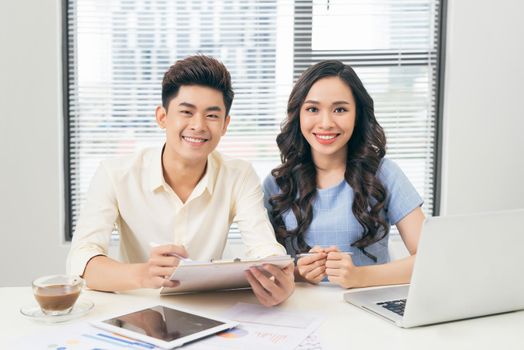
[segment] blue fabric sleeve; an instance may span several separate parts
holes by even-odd
[[[271,210],[271,206],[269,203],[269,198],[279,192],[279,189],[274,178],[270,173],[265,179],[263,183],[264,201],[264,205],[266,208],[269,214]]]
[[[379,168],[377,176],[387,190],[387,195],[385,209],[386,215],[390,224],[395,225],[407,215],[415,209],[423,204],[423,200],[407,177],[396,163],[389,159],[384,158]]]

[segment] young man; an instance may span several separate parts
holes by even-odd
[[[164,148],[143,150],[132,156],[103,161],[93,178],[85,205],[78,221],[67,263],[68,273],[83,276],[90,288],[105,291],[120,291],[138,288],[155,288],[177,285],[168,279],[180,260],[172,254],[197,260],[217,259],[222,256],[231,222],[237,221],[249,257],[285,254],[283,247],[277,243],[263,203],[263,196],[258,178],[250,165],[246,161],[225,159],[215,149],[227,129],[230,119],[229,113],[233,98],[230,75],[222,63],[210,57],[197,55],[176,62],[165,74],[162,84],[162,105],[156,108],[156,123],[167,133]],[[267,274],[254,269],[247,272],[246,276],[260,302],[267,306],[279,304],[292,294],[294,287],[293,264],[283,269],[270,265],[266,267]],[[124,263],[107,257],[109,240],[115,223],[120,233],[120,252]],[[152,249],[153,242],[161,244]]]

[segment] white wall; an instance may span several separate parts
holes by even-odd
[[[64,241],[64,227],[62,157],[61,27],[60,22],[61,0],[3,0],[0,4],[0,153],[0,286],[28,285],[33,278],[40,275],[63,272],[68,246]],[[524,147],[524,119],[521,112],[522,88],[519,82],[524,81],[523,48],[524,21],[518,21],[518,15],[524,12],[524,2],[504,0],[493,2],[489,0],[450,0],[448,16],[445,107],[445,129],[442,212],[450,214],[509,208],[524,207],[524,190],[519,180],[524,179],[524,161],[520,154]]]
[[[449,0],[448,11],[444,106],[444,158],[441,214],[454,214],[518,208],[524,208],[524,104],[524,22],[521,17],[524,12],[524,2],[517,0],[480,1],[476,0]]]
[[[62,143],[60,19],[60,0],[2,1],[0,3],[0,126],[0,167],[0,286],[15,285],[28,285],[33,278],[40,275],[65,271],[64,261],[68,248],[64,243],[61,147]]]

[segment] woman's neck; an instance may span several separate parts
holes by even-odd
[[[313,161],[315,165],[317,174],[316,176],[317,188],[322,189],[331,187],[341,182],[344,177],[346,168],[346,154],[340,155],[331,155],[323,156],[313,155]]]

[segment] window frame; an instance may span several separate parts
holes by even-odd
[[[73,213],[72,206],[71,179],[70,122],[69,84],[70,70],[69,59],[70,44],[68,39],[76,33],[69,33],[68,8],[68,3],[75,0],[61,0],[62,26],[62,56],[62,94],[63,136],[64,212],[64,237],[66,242],[71,242],[74,230],[72,217]],[[433,191],[433,205],[432,212],[433,216],[440,216],[442,178],[443,128],[443,121],[445,77],[445,58],[447,15],[447,0],[440,0],[437,48],[435,103],[435,141],[433,165],[433,178],[434,182]],[[302,26],[307,20],[312,26],[313,18],[313,6],[305,7],[304,4],[312,4],[312,0],[296,0],[294,4],[301,4],[294,9],[295,16],[293,25],[294,29],[299,22]],[[296,57],[297,46],[303,45],[304,34],[298,35],[295,29],[293,36],[293,62],[296,62]],[[293,78],[295,81],[302,71],[297,65],[293,63]],[[306,12],[311,15],[306,19],[295,15],[299,14],[303,16]],[[312,34],[306,37],[311,45],[312,39]],[[367,66],[358,63],[354,66]],[[314,63],[314,52],[311,57]],[[301,41],[301,45],[296,44]]]
[[[64,234],[66,243],[72,241],[73,232],[74,230],[72,216],[73,216],[72,205],[71,183],[70,134],[70,124],[69,83],[69,48],[70,50],[69,39],[68,2],[71,0],[61,0],[62,8],[62,82],[62,89],[63,127],[63,137],[64,145],[63,149],[64,199]]]

